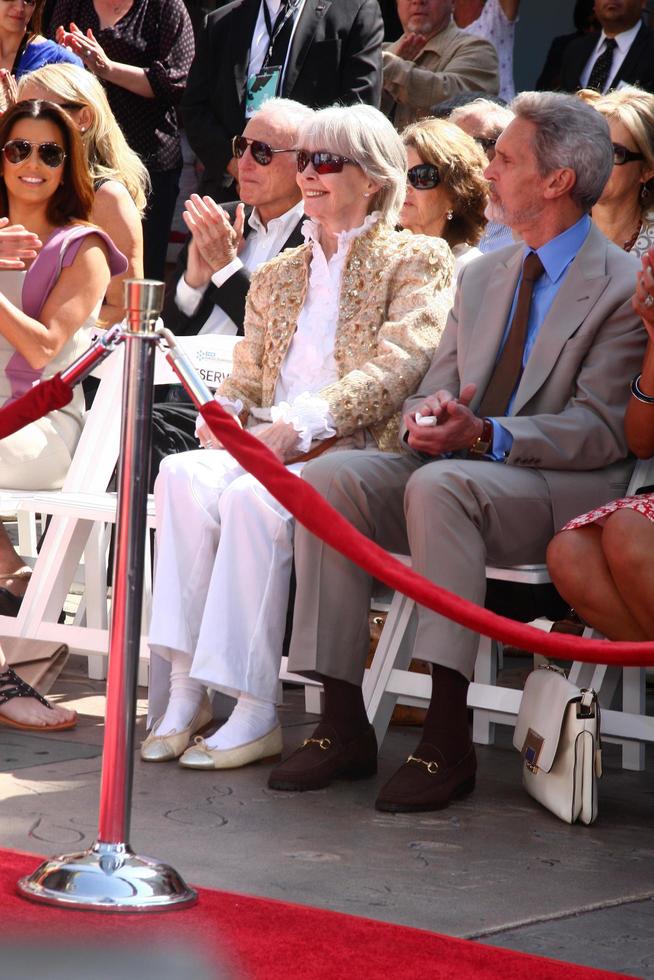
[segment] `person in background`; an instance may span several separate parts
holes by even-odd
[[[654,496],[651,486],[633,496],[621,498],[569,521],[550,543],[547,554],[548,567],[556,588],[583,621],[611,640],[650,641],[654,638],[654,562]],[[633,379],[624,422],[627,442],[630,450],[640,459],[649,459],[654,453],[654,250],[643,254],[634,297],[634,308],[640,316],[647,335],[647,346],[641,370]]]
[[[397,0],[397,10],[404,32],[398,40],[383,47],[383,87],[382,108],[400,132],[409,124],[431,114],[432,107],[466,91],[484,92],[493,95],[499,92],[498,57],[491,42],[467,34],[458,28],[452,18],[453,0],[425,0],[417,5],[411,0]]]
[[[586,35],[570,43],[563,54],[561,69],[561,90],[574,93],[581,88],[591,88],[601,93],[605,93],[624,84],[636,85],[648,91],[654,91],[654,32],[643,23],[642,17],[645,0],[595,0],[593,9],[602,31]]]
[[[5,113],[0,121],[2,172],[0,178],[0,210],[13,224],[26,228],[42,246],[34,258],[24,257],[22,266],[0,272],[0,401],[4,404],[15,400],[42,378],[50,377],[73,361],[88,346],[111,276],[125,271],[126,260],[103,231],[89,223],[94,193],[79,132],[66,112],[50,102],[21,101]],[[83,426],[84,394],[78,386],[68,406],[48,414],[0,441],[0,486],[10,489],[58,489],[64,480]],[[4,528],[0,528],[0,614],[16,616],[31,573],[14,549]]]
[[[515,88],[513,76],[513,57],[515,30],[518,19],[520,0],[454,0],[454,19],[457,26],[474,35],[490,41],[498,53],[500,82],[499,95],[507,104],[515,97]]]
[[[219,400],[296,474],[307,459],[335,446],[349,446],[366,457],[382,457],[397,445],[400,404],[417,382],[439,340],[451,300],[452,255],[443,241],[394,230],[405,189],[406,152],[390,122],[374,107],[359,105],[320,110],[298,129],[297,169],[306,215],[304,246],[283,252],[254,272],[247,302],[244,339],[235,349],[233,374],[219,387]],[[170,662],[170,687],[162,715],[141,748],[141,758],[152,763],[180,758],[181,766],[208,770],[233,768],[280,754],[282,739],[276,705],[292,563],[294,522],[290,514],[219,446],[205,425],[198,431],[204,450],[172,456],[162,464],[155,488],[158,550],[149,639],[152,650]],[[236,696],[237,703],[227,722],[214,734],[187,746],[192,735],[211,718],[206,701],[205,685]]]
[[[127,267],[124,274],[112,277],[99,316],[99,323],[106,327],[124,318],[123,281],[128,278],[143,278],[143,239],[141,217],[146,206],[149,181],[147,170],[135,152],[129,147],[109,105],[103,86],[92,73],[73,65],[53,65],[44,67],[24,77],[18,84],[18,99],[45,99],[59,105],[67,111],[80,131],[95,192],[90,221],[104,231],[127,259]]]
[[[170,228],[178,192],[182,164],[177,107],[184,91],[194,52],[194,39],[190,19],[182,0],[56,0],[45,32],[59,40],[81,57],[85,67],[105,85],[109,103],[130,147],[141,157],[150,177],[151,191],[143,226],[144,272],[148,278],[163,279]]]
[[[72,63],[81,66],[82,62],[78,57],[63,46],[41,36],[43,0],[0,0],[0,95],[5,107],[12,102],[12,79],[19,79],[25,74],[47,64],[64,63]]]
[[[576,0],[573,13],[574,33],[558,36],[552,40],[542,71],[535,85],[536,90],[545,91],[552,91],[561,89],[561,68],[564,54],[569,44],[584,35],[599,30],[599,25],[594,13],[594,0]]]
[[[238,0],[208,14],[181,106],[188,141],[205,168],[200,190],[218,202],[233,200],[237,195],[233,183],[237,175],[237,162],[232,149],[232,138],[242,132],[247,120],[260,108],[265,98],[278,95],[318,109],[336,103],[349,105],[360,102],[378,107],[381,94],[381,46],[384,28],[377,0],[340,0],[328,3],[323,0],[288,0]]]
[[[593,209],[592,216],[594,223],[617,245],[640,257],[654,245],[654,95],[630,86],[626,86],[602,96],[592,90],[583,90],[578,94],[607,119],[614,150],[614,168],[601,197]]]
[[[406,128],[400,136],[407,150],[408,163],[406,196],[400,215],[400,225],[412,232],[444,238],[452,250],[455,260],[455,278],[466,264],[481,254],[477,245],[487,223],[484,214],[488,199],[488,185],[484,178],[484,170],[487,162],[483,151],[473,139],[452,123],[436,119],[425,119]]]
[[[489,163],[494,159],[497,139],[512,120],[514,115],[511,109],[486,99],[477,99],[465,105],[454,109],[449,116],[449,120],[473,138],[483,150]],[[513,233],[501,220],[496,220],[493,203],[490,199],[485,210],[487,225],[478,244],[479,250],[484,254],[515,243]]]

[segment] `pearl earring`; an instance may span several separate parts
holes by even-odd
[[[80,131],[83,135],[86,131],[86,127],[81,127],[80,130]]]
[[[447,211],[446,218],[447,221],[451,221],[453,218],[453,212],[451,209]]]
[[[364,198],[368,198],[370,197],[372,192],[364,192],[363,194]]]

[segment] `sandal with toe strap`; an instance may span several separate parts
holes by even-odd
[[[11,668],[7,668],[0,673],[0,707],[15,698],[33,698],[52,711],[53,707],[46,698],[28,684]],[[66,730],[74,728],[77,722],[76,716],[69,720],[52,724],[39,725],[20,722],[0,714],[0,725],[4,725],[21,730],[38,732]]]

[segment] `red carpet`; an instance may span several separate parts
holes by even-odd
[[[257,980],[405,980],[437,980],[615,980],[622,975],[567,964],[451,938],[423,931],[271,900],[254,898],[202,888],[198,905],[184,911],[152,914],[102,914],[56,909],[27,902],[15,893],[16,879],[35,870],[40,859],[20,852],[0,850],[0,880],[2,937],[32,943],[37,935],[43,940],[72,938],[76,942],[87,943],[95,938],[105,942],[147,944],[150,948],[166,943],[203,945],[210,956],[233,965],[232,976]]]

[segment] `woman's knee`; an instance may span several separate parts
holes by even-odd
[[[572,596],[576,597],[578,602],[579,595],[584,589],[584,582],[587,573],[588,543],[584,536],[588,533],[585,529],[562,530],[551,540],[547,548],[546,559],[549,572],[554,584],[567,600]]]
[[[617,510],[607,518],[602,533],[602,547],[608,564],[614,577],[618,576],[627,580],[633,577],[639,578],[643,571],[652,567],[654,556],[654,524],[642,514],[630,509]]]

